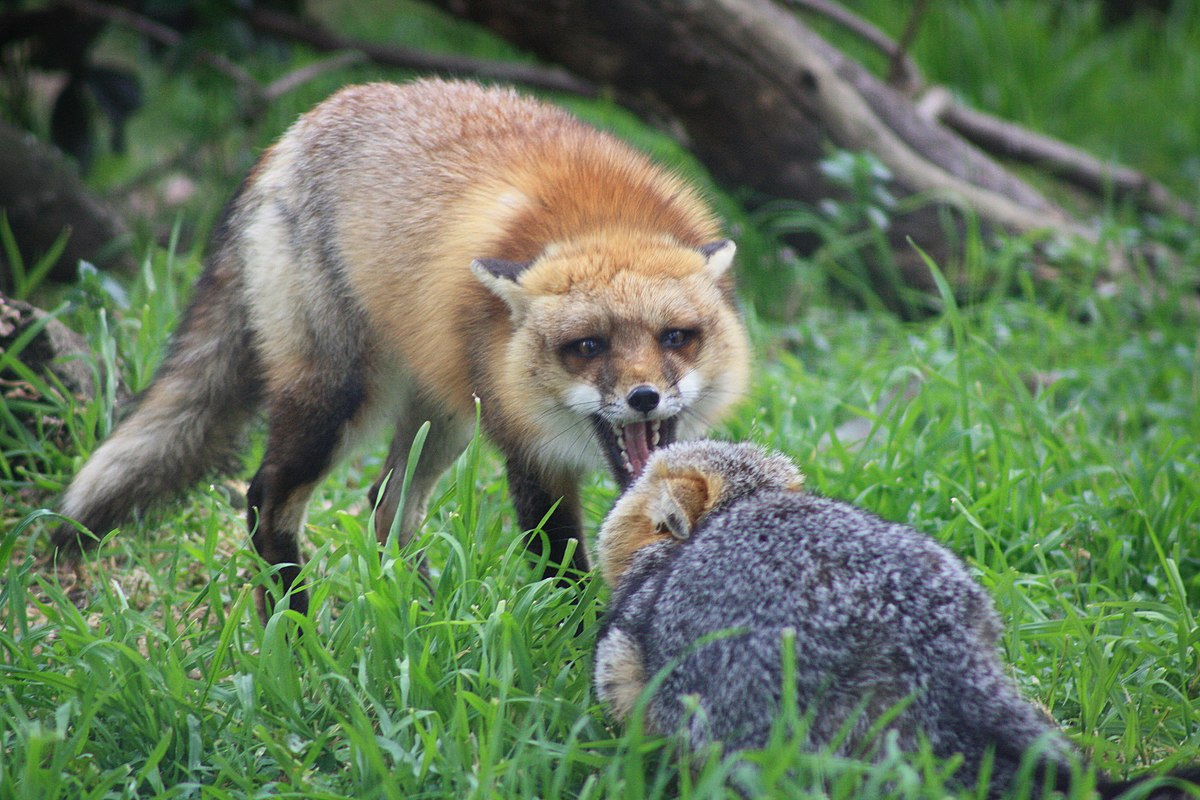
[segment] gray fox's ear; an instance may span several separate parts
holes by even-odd
[[[669,473],[659,476],[658,490],[648,509],[652,523],[659,533],[670,533],[675,539],[684,540],[689,538],[702,517],[715,505],[720,495],[722,480],[718,475],[705,474],[693,468],[683,472]]]
[[[691,536],[692,523],[684,515],[675,510],[669,510],[661,518],[656,521],[656,530],[660,533],[670,533],[675,539],[684,540]]]

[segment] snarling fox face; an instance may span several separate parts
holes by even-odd
[[[741,395],[746,379],[748,353],[745,336],[734,306],[727,273],[736,247],[725,239],[695,248],[660,238],[608,236],[553,247],[529,264],[481,260],[473,266],[480,279],[510,306],[514,329],[505,357],[502,382],[503,404],[527,436],[541,439],[536,448],[549,461],[590,466],[601,456],[622,488],[639,475],[655,449],[702,433],[719,413]]]

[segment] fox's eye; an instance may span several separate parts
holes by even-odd
[[[607,342],[603,339],[598,337],[586,337],[569,343],[564,349],[569,353],[582,358],[589,359],[597,357],[607,350],[608,346]]]
[[[695,335],[694,331],[682,329],[671,329],[663,333],[660,338],[661,345],[666,348],[671,349],[677,349],[681,348],[687,344],[693,339]]]

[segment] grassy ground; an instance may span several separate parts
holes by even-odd
[[[713,757],[692,770],[678,769],[673,741],[609,725],[589,688],[591,645],[606,591],[596,579],[575,590],[538,582],[519,548],[496,453],[478,440],[446,477],[421,536],[408,552],[377,555],[364,496],[383,455],[375,449],[339,469],[317,493],[307,526],[312,618],[280,613],[264,629],[251,608],[260,565],[248,549],[238,482],[199,486],[185,500],[114,535],[77,573],[44,562],[39,514],[112,424],[111,391],[76,407],[9,397],[0,426],[0,565],[0,797],[528,797],[561,798],[723,797],[732,764]],[[945,294],[938,315],[906,324],[886,312],[856,309],[828,284],[828,264],[792,259],[769,236],[779,219],[734,217],[742,232],[746,306],[758,357],[754,389],[722,436],[749,439],[790,452],[805,468],[812,488],[924,529],[967,560],[1009,624],[1002,647],[1020,685],[1065,727],[1089,759],[1113,774],[1200,760],[1197,599],[1200,594],[1200,315],[1187,281],[1099,288],[1088,278],[1102,254],[1074,244],[1057,255],[1065,279],[1053,286],[1035,281],[1021,241],[980,247],[966,269],[981,279],[977,302],[961,309]],[[149,248],[143,274],[119,287],[92,276],[69,290],[64,317],[88,335],[101,362],[120,356],[133,389],[146,383],[199,266],[200,246],[178,250]],[[962,91],[986,99],[991,84],[1028,86],[1005,71],[1039,52],[1062,67],[1041,75],[1049,85],[1082,71],[1114,88],[1184,61],[1200,30],[1194,15],[1170,30],[1153,65],[1097,64],[1089,27],[1034,25],[1036,4],[955,3],[956,18],[988,43],[986,75],[962,75]],[[787,727],[757,759],[762,797],[944,797],[943,777],[954,768],[924,754],[888,754],[880,765],[802,752]],[[164,74],[151,118],[170,131],[228,111],[196,101],[210,90]],[[1040,82],[1021,99],[1050,130],[1093,113],[1097,135],[1118,125],[1103,101],[1086,98],[1067,111]],[[1170,238],[1194,281],[1200,237],[1177,223],[1121,217],[1113,235]],[[246,138],[262,144],[314,97],[299,96]],[[921,41],[917,56],[947,74],[955,46]],[[1200,124],[1181,132],[1163,110],[1135,124],[1171,129],[1199,153]],[[612,500],[613,488],[598,478],[586,496],[593,526]],[[409,568],[417,549],[428,554],[437,586],[432,598]],[[397,21],[394,37],[425,36],[439,23],[421,18],[415,32]],[[119,182],[133,167],[110,160],[97,180]],[[198,199],[185,222],[203,229],[212,203]],[[630,131],[612,109],[593,105],[582,112]],[[671,160],[687,161],[652,135],[634,134]],[[144,121],[143,152],[152,152],[165,138]],[[223,154],[234,167],[247,158],[243,138]],[[1194,91],[1194,69],[1180,74],[1177,98]],[[1142,28],[1117,43],[1142,53]],[[367,76],[359,71],[329,78],[330,84]],[[984,291],[982,275],[1006,278]],[[472,34],[446,40],[474,48]]]

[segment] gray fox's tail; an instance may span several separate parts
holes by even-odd
[[[86,462],[60,500],[60,511],[100,537],[141,509],[177,495],[230,458],[260,401],[261,389],[249,319],[241,289],[241,271],[234,249],[218,234],[215,252],[196,286],[195,293],[164,360],[148,388],[137,398],[134,410]],[[70,554],[91,541],[65,522],[50,535],[53,546]]]
[[[1140,793],[1135,796],[1149,800],[1186,800],[1200,796],[1200,767],[1193,766],[1157,775],[1146,775],[1123,781],[1112,781],[1104,780],[1098,781],[1097,791],[1102,800],[1115,800],[1130,791],[1153,781],[1161,781],[1160,785],[1152,789],[1148,794]],[[1182,787],[1191,786],[1190,790]]]
[[[1074,749],[1047,717],[1020,696],[1003,675],[993,674],[987,680],[988,670],[966,670],[975,677],[958,685],[952,696],[958,698],[949,727],[960,734],[965,752],[981,755],[988,747],[993,750],[994,760],[989,797],[1008,796],[1022,770],[1032,768],[1029,778],[1030,797],[1070,796],[1079,775],[1077,767],[1072,767]],[[1189,767],[1172,772],[1144,775],[1124,781],[1111,780],[1102,774],[1095,776],[1095,791],[1100,800],[1116,800],[1129,794],[1142,800],[1182,800],[1200,797],[1200,790],[1180,788],[1200,783],[1200,767]]]
[[[1200,797],[1200,768],[1195,766],[1164,773],[1150,773],[1130,779],[1118,781],[1111,780],[1101,775],[1097,776],[1095,790],[1100,800],[1118,800],[1130,792],[1135,792],[1131,796],[1146,800],[1185,800]],[[1038,790],[1043,787],[1066,796],[1070,795],[1075,776],[1066,762],[1054,757],[1047,757],[1039,762],[1034,769],[1033,797],[1039,797]],[[1020,753],[1014,750],[1004,754],[1004,746],[998,746],[997,757],[1020,757]],[[1145,787],[1156,784],[1147,792]],[[1191,790],[1181,788],[1185,786],[1192,786]]]

